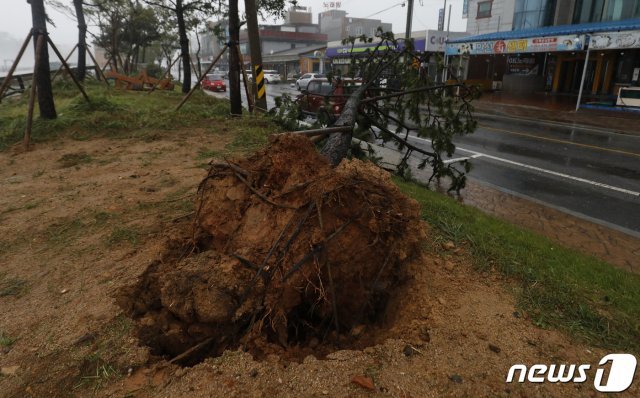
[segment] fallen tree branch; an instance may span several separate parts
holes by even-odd
[[[353,126],[340,126],[336,127],[332,127],[316,129],[304,130],[282,133],[280,134],[298,134],[310,137],[335,133],[347,133],[353,131]]]
[[[442,84],[444,85],[425,86],[396,93],[389,94],[381,96],[366,98],[361,101],[361,103],[367,103],[372,102],[399,97],[409,94],[427,91],[449,88],[460,87],[465,87],[461,84]]]
[[[436,157],[435,153],[424,150],[410,143],[406,140],[384,127],[379,123],[373,120],[372,119],[371,124],[378,128],[385,133],[390,135],[394,139],[404,145],[408,148],[419,153],[432,157]]]
[[[181,354],[180,354],[169,361],[169,363],[174,363],[180,361],[181,361],[186,358],[193,354],[193,353],[198,351],[209,344],[213,341],[215,337],[210,337],[205,340],[190,348]]]
[[[261,199],[267,203],[277,207],[292,209],[296,209],[295,207],[287,205],[281,204],[275,202],[270,199],[265,195],[252,186],[249,182],[238,173],[234,173],[235,176],[242,182],[256,195]]]

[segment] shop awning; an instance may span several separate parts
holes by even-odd
[[[630,19],[630,20],[555,26],[532,29],[498,32],[452,39],[448,41],[446,55],[528,53],[541,52],[582,51],[590,37],[593,41],[594,48],[604,49],[609,48],[640,48],[640,19]],[[626,32],[622,34],[617,32]]]
[[[548,36],[577,35],[604,32],[615,32],[633,30],[640,30],[640,19],[629,19],[629,20],[567,25],[551,26],[533,29],[529,29],[498,32],[464,37],[460,38],[450,39],[447,43],[465,43],[481,41],[511,40],[515,39],[543,37]]]
[[[323,50],[326,46],[309,45],[311,46],[299,47],[282,51],[271,54],[267,54],[263,55],[263,63],[279,63],[299,61],[301,56],[319,50]]]

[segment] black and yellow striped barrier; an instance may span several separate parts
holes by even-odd
[[[266,92],[264,78],[264,72],[262,66],[262,65],[254,65],[256,80],[257,95],[257,99],[260,99],[264,97]]]

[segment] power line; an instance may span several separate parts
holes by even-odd
[[[405,6],[405,1],[403,1],[396,4],[382,10],[372,14],[364,18],[369,18],[373,16],[377,15],[383,12],[387,11],[400,5]]]

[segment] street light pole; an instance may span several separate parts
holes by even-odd
[[[411,38],[412,22],[413,16],[414,0],[408,0],[407,21],[406,26],[406,30],[405,39],[408,40]]]

